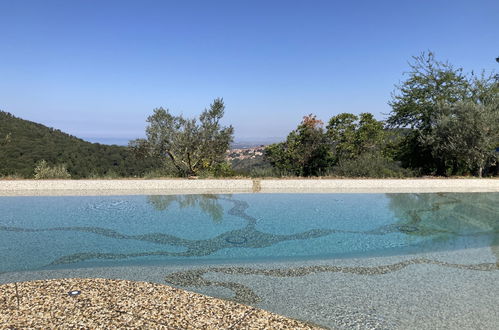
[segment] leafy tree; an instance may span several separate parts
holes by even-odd
[[[493,103],[479,104],[470,101],[447,105],[443,105],[432,134],[427,136],[425,142],[432,146],[435,157],[441,157],[443,162],[454,161],[447,166],[461,167],[468,171],[475,172],[481,178],[484,170],[496,162],[496,155],[495,148],[499,140],[499,103],[495,102]]]
[[[341,159],[353,159],[358,153],[356,146],[356,131],[357,127],[356,122],[358,117],[349,113],[343,113],[331,118],[326,128],[327,130],[327,134],[332,145],[335,162],[337,162]]]
[[[409,64],[411,69],[408,73],[408,78],[400,85],[396,87],[396,92],[392,95],[392,99],[389,103],[393,109],[387,122],[391,127],[406,128],[412,128],[411,132],[405,138],[401,147],[400,158],[406,166],[413,168],[419,168],[423,173],[428,174],[434,172],[442,176],[446,171],[445,163],[433,157],[431,146],[426,143],[425,136],[432,133],[438,116],[437,107],[444,103],[451,104],[466,99],[469,95],[469,81],[460,68],[456,69],[448,63],[437,61],[431,51],[412,58],[413,62]]]
[[[419,170],[424,174],[450,175],[474,172],[481,176],[483,171],[494,162],[493,148],[499,141],[496,133],[498,129],[496,122],[499,87],[496,75],[464,75],[461,69],[454,69],[450,64],[436,61],[431,51],[414,58],[408,80],[398,87],[398,92],[394,94],[391,102],[392,110],[388,123],[393,127],[409,127],[410,129],[400,146],[398,156],[406,166]]]
[[[348,113],[342,113],[331,118],[328,123],[327,130],[328,141],[331,146],[334,166],[331,171],[336,175],[351,177],[401,177],[410,175],[410,171],[401,169],[399,164],[393,161],[391,149],[392,145],[389,140],[392,134],[384,129],[383,122],[376,120],[371,113],[362,113],[358,116]]]
[[[331,144],[335,163],[337,163],[342,160],[354,159],[365,153],[380,153],[385,145],[385,134],[382,121],[377,121],[371,113],[362,113],[358,116],[348,113],[343,113],[330,118],[327,128],[327,135]]]
[[[199,122],[195,119],[187,119],[182,116],[173,116],[168,109],[158,108],[153,110],[153,114],[147,118],[148,125],[146,129],[146,139],[139,139],[131,141],[129,145],[138,155],[156,157],[162,159],[166,167],[179,176],[186,176],[197,175],[202,171],[219,169],[221,164],[225,162],[225,154],[233,138],[233,126],[221,126],[220,121],[224,114],[225,106],[222,99],[218,98],[211,104],[209,109],[204,109],[199,118]]]
[[[323,128],[323,122],[317,119],[315,115],[310,114],[304,117],[299,126],[289,134],[285,142],[275,144],[268,146],[265,150],[265,157],[277,170],[283,174],[290,174],[300,176],[316,176],[324,173],[330,163],[330,154]]]

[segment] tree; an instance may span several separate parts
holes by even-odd
[[[478,104],[471,101],[461,102],[451,105],[442,105],[441,115],[437,118],[435,127],[432,134],[427,136],[426,141],[432,148],[436,157],[441,157],[443,161],[453,160],[455,162],[454,166],[459,166],[470,172],[474,172],[481,178],[484,169],[494,164],[497,159],[495,149],[499,140],[499,103],[494,103]]]
[[[225,111],[225,106],[222,98],[218,98],[213,101],[209,109],[205,109],[199,117],[199,122],[195,119],[187,119],[182,116],[174,116],[166,109],[160,108],[154,109],[153,114],[147,118],[148,125],[146,129],[146,139],[139,139],[130,141],[129,146],[140,156],[148,156],[159,157],[164,160],[165,166],[173,171],[176,175],[183,176],[196,175],[205,170],[213,170],[225,162],[225,154],[230,144],[233,140],[233,134],[234,130],[232,126],[224,127],[220,123]]]
[[[388,140],[391,138],[389,132],[385,131],[383,122],[376,120],[371,113],[362,113],[358,116],[348,113],[343,113],[330,118],[326,132],[333,156],[332,171],[335,175],[350,177],[402,177],[411,173],[402,169],[399,164],[393,161],[389,148],[391,145]]]
[[[315,115],[304,116],[299,126],[288,135],[286,141],[268,146],[265,150],[265,158],[282,174],[290,174],[300,176],[317,176],[325,172],[330,163],[330,154],[323,128],[323,122],[317,119]]]
[[[406,128],[411,128],[410,134],[406,136],[401,147],[400,157],[404,165],[413,168],[419,168],[422,173],[428,174],[435,172],[439,175],[443,175],[446,171],[445,164],[439,159],[435,159],[430,146],[425,143],[425,136],[432,133],[438,116],[437,107],[441,104],[451,104],[466,99],[469,95],[469,81],[460,68],[456,69],[448,63],[437,61],[431,51],[412,58],[413,62],[409,64],[411,69],[408,73],[409,77],[400,85],[396,87],[396,92],[392,95],[392,99],[389,103],[392,110],[387,122],[391,127]]]
[[[50,167],[45,160],[40,160],[36,165],[34,171],[34,178],[38,180],[41,179],[70,179],[71,177],[70,173],[68,172],[65,164],[61,164]]]
[[[382,122],[376,120],[371,113],[362,113],[358,116],[348,113],[343,113],[333,117],[329,121],[326,134],[332,147],[332,151],[336,165],[340,160],[349,160],[354,159],[365,153],[376,153],[381,152],[384,147],[385,141],[385,135]]]
[[[408,80],[398,87],[398,92],[394,94],[390,103],[392,110],[388,122],[392,127],[409,128],[409,132],[401,143],[398,158],[402,160],[405,166],[415,169],[419,169],[422,174],[450,175],[474,172],[481,176],[484,169],[493,163],[494,155],[492,151],[499,140],[496,134],[497,101],[499,93],[497,77],[492,74],[468,75],[463,74],[462,69],[454,69],[450,64],[436,61],[432,52],[414,58]]]

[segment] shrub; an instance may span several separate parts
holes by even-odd
[[[348,177],[360,177],[377,178],[396,177],[400,178],[413,176],[413,174],[410,170],[402,168],[398,162],[385,158],[380,155],[372,154],[363,154],[356,158],[348,160],[340,161],[337,166],[333,167],[332,172],[333,175]]]
[[[35,172],[34,179],[68,179],[72,176],[68,172],[65,164],[56,165],[51,168],[45,160],[40,160],[36,165],[34,171]]]

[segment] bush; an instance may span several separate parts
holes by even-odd
[[[236,175],[236,174],[232,168],[231,164],[226,162],[222,162],[224,163],[219,163],[215,164],[209,168],[203,170],[198,173],[199,178],[221,178],[232,177]]]
[[[395,177],[399,178],[404,177],[410,177],[414,175],[410,170],[402,168],[398,162],[385,158],[380,155],[367,154],[363,154],[356,158],[349,160],[340,161],[337,166],[333,167],[332,172],[333,175],[348,177],[357,177],[380,178]]]
[[[45,160],[40,160],[36,165],[34,171],[35,172],[34,179],[69,179],[71,176],[68,171],[65,164],[56,165],[51,168]]]

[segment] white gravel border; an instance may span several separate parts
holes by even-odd
[[[499,179],[239,179],[221,180],[207,179],[192,180],[182,179],[168,179],[150,180],[125,179],[121,180],[0,180],[0,196],[66,195],[127,195],[160,194],[253,193],[257,192],[264,193],[388,193],[445,192],[499,192]]]

